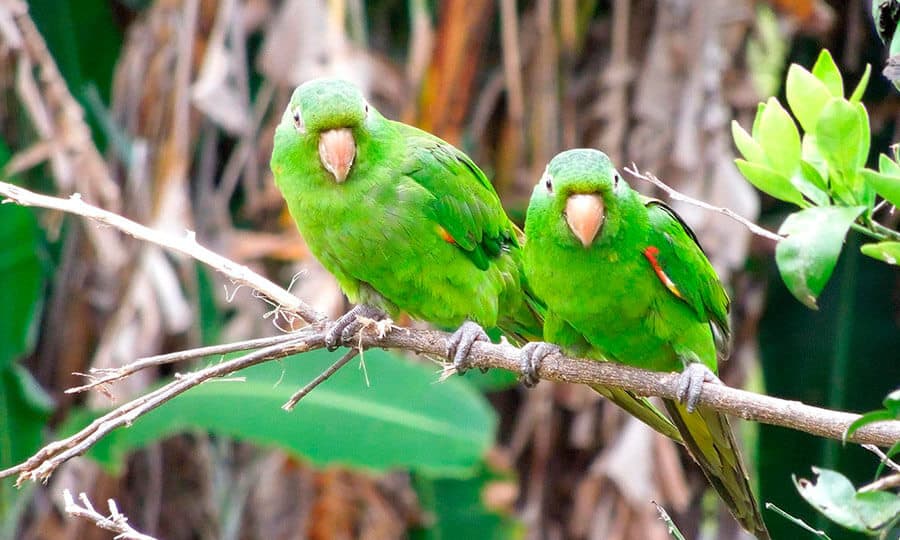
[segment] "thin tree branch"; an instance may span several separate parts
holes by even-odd
[[[249,354],[183,375],[162,387],[116,408],[70,437],[47,445],[23,463],[0,472],[0,478],[17,475],[19,484],[27,480],[46,480],[61,463],[84,452],[113,429],[129,425],[142,415],[191,388],[211,379],[223,377],[241,369],[267,361],[324,347],[325,324],[316,324],[292,333],[289,341],[266,346]],[[786,427],[815,435],[841,440],[847,428],[860,415],[825,409],[732,388],[719,384],[705,384],[699,403],[716,410],[748,420]],[[245,268],[206,250],[193,241],[175,241],[114,214],[97,209],[75,198],[67,200],[43,196],[0,182],[0,192],[24,204],[47,207],[75,213],[95,219],[157,244],[192,256],[255,288],[259,283],[266,297],[280,301],[294,298],[291,304],[309,315],[312,321],[322,317],[284,290]],[[538,371],[539,378],[564,382],[620,387],[642,395],[675,399],[679,374],[654,372],[615,363],[567,358],[559,355],[552,355],[544,360]],[[360,349],[375,347],[400,349],[445,359],[449,334],[437,331],[392,328],[388,333],[379,325],[365,325],[354,345]],[[469,357],[471,366],[477,368],[499,368],[520,373],[521,351],[507,343],[497,344],[475,342]],[[900,440],[900,420],[871,423],[859,429],[850,438],[851,442],[889,447]],[[170,361],[197,357],[197,350],[177,355],[166,355]],[[131,372],[147,367],[146,358],[142,364]],[[241,268],[242,272],[230,273],[232,268]]]
[[[314,389],[334,374],[356,356],[360,354],[360,349],[356,348],[351,348],[338,360],[321,373],[309,383],[292,395],[288,401],[281,408],[286,411],[292,411],[300,400],[307,395]]]
[[[681,201],[712,211],[722,214],[735,220],[747,227],[750,231],[759,236],[773,240],[777,242],[785,239],[785,237],[761,227],[744,217],[727,208],[715,206],[700,200],[692,198],[677,191],[663,182],[651,173],[641,173],[637,168],[636,164],[632,163],[631,168],[625,166],[624,170],[637,178],[650,182],[667,193],[671,199]]]
[[[0,195],[7,197],[9,201],[25,206],[34,206],[62,211],[83,216],[98,222],[115,228],[138,239],[147,241],[167,249],[189,256],[206,264],[230,278],[235,283],[248,286],[262,294],[278,306],[279,312],[289,316],[294,313],[308,323],[325,321],[326,317],[309,306],[292,294],[245,266],[236,263],[204,247],[197,242],[194,233],[190,231],[183,237],[174,237],[139,224],[122,216],[86,203],[77,193],[66,199],[38,194],[6,182],[0,182]]]
[[[66,389],[65,393],[69,394],[80,393],[98,387],[104,387],[116,381],[127,377],[137,372],[148,368],[215,355],[226,354],[232,352],[248,350],[287,342],[296,339],[296,335],[288,333],[274,336],[224,344],[197,348],[143,358],[117,368],[92,368],[88,374],[77,374],[88,378],[90,382],[82,386]]]
[[[89,520],[98,527],[116,533],[115,539],[142,540],[157,540],[156,538],[139,532],[128,524],[128,518],[120,513],[114,500],[108,499],[110,513],[108,517],[103,515],[96,511],[85,493],[80,493],[79,498],[83,506],[79,506],[75,501],[70,491],[65,488],[63,495],[65,506],[64,511],[73,516]]]

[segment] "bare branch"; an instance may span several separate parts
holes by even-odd
[[[66,199],[38,194],[12,184],[0,182],[0,195],[7,197],[11,201],[24,206],[34,206],[62,211],[83,216],[103,224],[113,227],[134,237],[191,257],[206,264],[225,275],[238,284],[245,285],[259,292],[278,305],[281,312],[296,314],[306,322],[320,322],[325,320],[325,316],[312,308],[287,291],[243,265],[238,264],[202,246],[196,241],[194,233],[190,231],[183,237],[179,238],[151,229],[112,212],[97,207],[84,202],[77,193]]]
[[[77,504],[68,489],[62,491],[65,504],[64,511],[70,515],[91,521],[98,527],[116,533],[115,539],[142,540],[157,540],[156,538],[139,532],[128,524],[128,518],[119,512],[116,503],[112,498],[108,500],[110,515],[105,516],[96,511],[85,493],[80,493],[79,498],[83,506]]]
[[[667,193],[671,199],[684,202],[712,211],[722,214],[735,220],[747,227],[750,231],[759,236],[773,240],[777,242],[785,239],[785,237],[761,227],[744,217],[727,208],[711,205],[703,201],[690,197],[679,192],[663,182],[651,173],[641,173],[633,162],[630,169],[626,166],[624,170],[637,178],[650,182]]]
[[[292,395],[288,401],[282,407],[283,410],[290,411],[294,409],[297,403],[323,382],[329,378],[353,358],[360,354],[360,348],[352,348],[347,352],[343,356],[301,389]]]
[[[126,365],[116,368],[91,369],[88,374],[81,374],[90,380],[89,384],[67,389],[64,392],[68,394],[80,393],[96,387],[105,387],[111,383],[125,378],[141,370],[157,366],[211,356],[275,345],[297,339],[295,334],[282,334],[274,336],[218,345],[197,348],[139,359]]]

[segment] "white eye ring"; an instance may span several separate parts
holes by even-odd
[[[553,192],[552,176],[549,173],[545,172],[541,180],[545,188],[549,193]]]
[[[305,133],[305,125],[301,114],[299,110],[295,109],[293,112],[293,116],[294,126],[296,130],[300,133]]]

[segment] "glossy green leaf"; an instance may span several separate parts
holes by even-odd
[[[815,131],[817,121],[822,110],[832,96],[825,84],[804,68],[796,64],[792,64],[789,68],[786,83],[786,93],[787,101],[793,113],[805,131],[810,132]]]
[[[735,164],[746,179],[758,189],[778,199],[790,202],[799,205],[803,203],[803,198],[801,192],[792,184],[788,178],[783,175],[764,165],[753,163],[740,159],[736,159]]]
[[[864,254],[892,265],[900,265],[900,242],[894,241],[883,241],[885,242],[869,243],[861,246],[860,251]]]
[[[758,142],[738,124],[734,119],[731,124],[732,134],[735,145],[740,152],[747,161],[765,165],[767,162],[765,152]]]
[[[789,216],[780,228],[779,233],[788,237],[784,240],[780,241],[776,248],[776,261],[782,277],[787,287],[796,298],[812,309],[816,309],[816,300],[830,277],[841,251],[844,239],[851,224],[862,212],[865,208],[859,207],[818,207],[801,210]]]
[[[766,104],[761,102],[757,105],[757,110],[752,127],[751,131],[751,135],[754,140],[759,140],[759,134],[761,119],[766,107]]]
[[[867,532],[867,526],[851,507],[856,491],[851,482],[843,475],[834,471],[813,467],[813,471],[817,476],[815,481],[794,478],[795,485],[799,493],[806,501],[833,521],[848,529],[858,532]]]
[[[869,82],[871,74],[871,65],[867,63],[864,73],[850,97],[849,100],[852,103],[857,103],[861,101]]]
[[[900,175],[885,174],[867,169],[863,169],[861,172],[864,181],[879,195],[895,206],[900,206]]]
[[[843,98],[844,94],[842,77],[838,68],[833,59],[832,55],[827,49],[823,49],[812,69],[812,74],[821,81],[823,82],[833,97]]]
[[[801,141],[797,127],[790,115],[774,97],[768,100],[760,120],[758,136],[753,136],[764,150],[769,166],[784,177],[789,178],[797,171],[801,155]]]
[[[404,360],[381,350],[365,351],[365,361],[370,387],[366,386],[365,375],[351,363],[304,398],[293,412],[285,412],[279,407],[298,389],[336,360],[337,356],[320,350],[253,367],[238,373],[246,382],[210,382],[189,391],[142,417],[129,428],[116,430],[98,443],[89,454],[109,468],[120,466],[126,453],[160,439],[184,431],[201,430],[277,448],[320,465],[340,464],[378,471],[394,468],[406,468],[438,475],[466,475],[479,463],[495,438],[497,418],[484,397],[468,384],[454,377],[440,384],[434,367]]]
[[[853,510],[867,529],[874,532],[883,527],[900,515],[900,496],[894,493],[886,491],[872,491],[868,492],[859,492],[855,494],[852,503]]]
[[[870,143],[870,136],[868,128],[868,117],[864,107],[860,103],[852,104],[843,99],[833,98],[824,108],[818,120],[815,133],[817,145],[822,155],[829,163],[831,167],[841,173],[848,182],[856,176],[857,170],[865,165]]]

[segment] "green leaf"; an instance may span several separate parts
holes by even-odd
[[[40,387],[27,370],[15,363],[0,370],[0,470],[16,465],[31,456],[39,447],[42,441],[42,434],[53,409],[52,400]],[[2,524],[14,502],[20,495],[17,489],[13,487],[15,478],[0,479],[0,524]]]
[[[766,164],[767,162],[765,153],[762,147],[738,124],[734,119],[731,124],[733,138],[736,146],[746,160],[753,163]]]
[[[776,262],[785,284],[795,297],[810,308],[816,309],[816,299],[821,292],[831,275],[841,250],[847,231],[852,223],[862,212],[865,208],[859,207],[817,207],[802,210],[790,215],[778,230],[781,235],[788,235],[786,239],[779,242],[776,248]]]
[[[852,509],[866,527],[872,531],[877,531],[900,515],[900,496],[894,493],[886,491],[871,491],[867,492],[857,492],[854,496],[852,503]]]
[[[795,186],[810,200],[820,206],[827,206],[829,203],[829,197],[827,191],[827,184],[817,169],[811,164],[805,160],[801,160],[800,165],[800,173],[794,175],[791,179],[791,183]]]
[[[801,154],[801,141],[796,125],[790,115],[781,105],[776,98],[772,97],[767,102],[760,121],[758,136],[754,136],[764,150],[769,165],[777,172],[787,178],[791,177],[798,168]]]
[[[766,107],[766,104],[762,102],[758,104],[757,110],[751,130],[751,134],[754,140],[759,140],[759,134],[761,119]]]
[[[38,254],[40,250],[40,234],[34,214],[30,209],[11,205],[1,205],[0,210],[0,273],[4,278],[0,283],[0,293],[4,301],[0,304],[0,369],[7,366],[29,349],[34,339],[31,330],[39,315],[40,300],[44,281],[44,274]]]
[[[842,438],[845,442],[857,431],[864,426],[876,422],[892,420],[895,418],[895,415],[888,411],[884,410],[876,410],[864,414],[859,418],[850,424],[843,434]]]
[[[821,81],[823,82],[833,97],[843,98],[844,94],[843,89],[843,81],[839,70],[833,59],[832,55],[827,49],[823,49],[812,69],[812,74]]]
[[[413,484],[423,508],[426,512],[434,516],[434,520],[428,527],[412,531],[411,538],[415,540],[441,540],[459,538],[496,539],[520,539],[525,537],[525,530],[522,523],[517,520],[509,508],[489,508],[493,488],[509,484],[514,490],[517,486],[515,476],[492,471],[486,465],[481,467],[476,475],[466,479],[436,478],[419,475],[413,475]]]
[[[889,157],[888,155],[881,153],[879,156],[879,172],[886,175],[900,177],[900,165]]]
[[[855,488],[846,477],[835,471],[813,467],[813,471],[818,477],[814,483],[808,480],[794,478],[795,486],[802,497],[810,504],[833,521],[848,529],[858,532],[869,532],[866,525],[852,508],[853,501],[856,494]]]
[[[883,401],[883,406],[884,404],[886,410],[890,411],[895,417],[900,418],[900,388],[888,394]]]
[[[869,169],[863,169],[861,173],[864,180],[876,193],[895,206],[900,206],[900,175],[886,174],[873,171]]]
[[[790,202],[799,205],[803,204],[803,197],[800,191],[790,181],[787,177],[764,165],[753,163],[736,158],[735,163],[742,174],[746,179],[758,189],[778,199]]]
[[[269,362],[241,371],[236,375],[247,378],[245,382],[209,382],[189,391],[142,417],[129,428],[114,430],[87,454],[116,471],[126,453],[173,434],[193,430],[201,430],[278,448],[295,456],[301,456],[319,465],[339,464],[381,471],[393,468],[405,468],[437,475],[468,475],[495,440],[497,418],[483,396],[464,381],[454,378],[438,384],[434,367],[404,360],[381,350],[366,350],[364,360],[371,386],[367,388],[364,374],[350,365],[345,367],[303,399],[293,412],[285,412],[279,407],[299,388],[321,372],[337,358],[332,354],[321,350],[291,357],[281,362]]]
[[[900,265],[900,242],[894,241],[883,241],[885,242],[869,243],[861,246],[860,251],[866,255],[892,265]]]
[[[786,83],[786,97],[791,110],[805,131],[814,132],[821,111],[832,96],[825,84],[804,68],[796,64],[792,64],[789,68]]]
[[[850,97],[849,100],[852,103],[856,103],[861,102],[863,96],[868,85],[871,73],[871,65],[867,63],[864,73]]]
[[[892,459],[894,455],[900,453],[900,441],[898,441],[892,445],[887,452],[885,452],[886,459]],[[877,469],[876,468],[875,476],[876,478],[881,475],[886,464],[886,460],[881,460]]]
[[[823,157],[828,161],[830,166],[840,172],[848,182],[855,177],[858,169],[864,166],[868,154],[869,144],[868,118],[865,110],[861,103],[852,104],[845,100],[837,98],[832,98],[822,111],[817,124],[815,133],[817,145]]]

